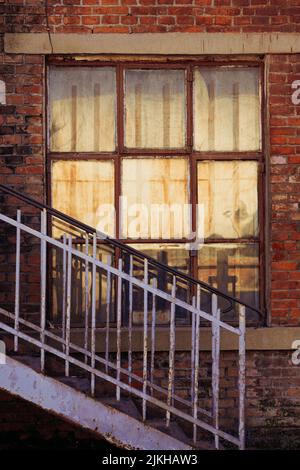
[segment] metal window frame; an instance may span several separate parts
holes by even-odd
[[[264,184],[265,162],[265,128],[264,124],[265,102],[265,65],[262,57],[237,58],[227,57],[205,58],[197,57],[139,57],[125,57],[112,56],[100,59],[81,56],[74,57],[66,56],[54,56],[47,59],[46,100],[46,134],[47,138],[46,153],[46,193],[47,203],[51,204],[51,170],[52,162],[59,160],[111,160],[114,164],[114,178],[115,190],[114,195],[116,216],[115,227],[116,238],[120,239],[120,215],[119,199],[121,195],[121,168],[122,160],[128,158],[186,158],[188,162],[190,175],[189,182],[189,200],[192,206],[191,231],[196,232],[197,174],[197,162],[202,161],[258,161],[258,216],[259,236],[245,239],[205,239],[204,243],[211,244],[215,243],[258,244],[259,248],[259,310],[265,312],[266,304],[265,292],[266,284],[265,277],[266,273],[265,258],[265,191]],[[48,103],[49,91],[49,68],[54,67],[109,67],[116,68],[116,141],[115,152],[52,152],[49,148],[49,126],[50,120]],[[257,67],[260,71],[260,108],[261,148],[257,151],[196,151],[193,147],[193,70],[199,67]],[[178,149],[164,149],[126,148],[124,144],[124,124],[125,110],[124,106],[125,98],[124,77],[125,71],[130,69],[161,70],[173,69],[186,70],[186,147]],[[122,242],[129,244],[172,243],[187,243],[186,239],[122,239]],[[197,279],[197,253],[189,252],[189,275]]]

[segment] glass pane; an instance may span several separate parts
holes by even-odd
[[[134,248],[150,256],[160,262],[176,269],[181,272],[188,274],[189,270],[189,251],[185,249],[185,244],[153,244],[146,243],[130,245]],[[157,281],[157,287],[163,291],[172,294],[173,275],[149,263],[148,270],[149,281],[151,284],[155,278]],[[133,319],[135,323],[143,323],[144,307],[144,294],[142,289],[133,288],[133,304],[134,306]],[[169,323],[170,319],[170,303],[158,297],[156,299],[156,322],[162,324]],[[176,297],[186,302],[190,302],[190,294],[188,282],[181,280],[178,276],[176,284]],[[143,280],[144,273],[143,268],[143,261],[134,256],[133,265],[133,275],[138,279]],[[187,311],[177,306],[176,311],[176,324],[185,324],[189,323],[190,315]],[[149,294],[149,322],[151,322],[152,306],[153,297]],[[127,261],[125,255],[123,260]],[[124,264],[126,269],[126,261]]]
[[[181,148],[185,146],[186,110],[185,76],[185,72],[181,70],[127,70],[125,74],[125,145],[129,148]]]
[[[114,164],[110,161],[55,161],[52,166],[52,204],[54,208],[71,216],[109,235],[114,236]]]
[[[247,162],[235,161],[227,162],[206,161],[198,163],[198,218],[199,222],[198,226],[202,229],[204,224],[204,238],[244,238],[253,237],[258,235],[258,206],[257,183],[257,162]]]
[[[71,325],[84,327],[86,310],[86,284],[85,261],[77,256],[73,255],[71,273],[72,280],[71,301]],[[64,292],[63,288],[64,284],[63,269],[63,253],[61,249],[53,246],[50,251],[52,258],[52,295],[51,318],[56,322],[60,322],[63,318]],[[96,271],[96,324],[105,324],[107,311],[107,272],[97,266]],[[106,264],[114,265],[115,260],[114,251],[108,245],[97,243],[97,259]],[[113,278],[111,284],[110,309],[110,320],[115,322],[115,283]],[[88,271],[88,311],[91,312],[92,302],[92,268],[90,264]],[[81,252],[85,253],[86,248],[84,243],[73,243],[73,248]],[[89,245],[89,255],[92,256],[93,248],[91,242]]]
[[[254,307],[259,308],[259,254],[258,245],[254,244],[249,244],[245,245],[239,244],[212,244],[208,245],[203,245],[198,252],[198,279],[207,283],[216,288],[230,295],[238,298]]]
[[[76,67],[55,67],[50,70],[49,84],[50,88],[50,150],[59,152],[68,151],[111,151],[115,149],[115,123],[116,81],[114,68]]]
[[[187,159],[151,158],[141,158],[137,159],[124,159],[122,163],[122,234],[124,238],[147,238],[160,239],[181,238],[189,235],[190,219],[188,192],[188,163]]]
[[[259,68],[218,68],[199,68],[195,70],[194,87],[194,145],[197,150],[208,151],[254,151],[260,149],[261,145],[260,103],[259,82]]]

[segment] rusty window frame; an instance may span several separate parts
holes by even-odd
[[[74,58],[61,56],[55,56],[48,59],[47,64],[47,73],[51,66],[64,67],[111,67],[116,69],[116,98],[117,103],[116,130],[116,144],[114,152],[51,152],[49,148],[49,120],[48,99],[49,85],[47,80],[46,107],[47,111],[46,130],[47,139],[46,154],[46,170],[47,202],[51,204],[51,165],[54,160],[112,160],[114,164],[115,192],[114,191],[116,217],[115,226],[116,238],[120,240],[120,209],[118,201],[121,194],[121,168],[122,160],[128,158],[168,158],[173,157],[186,158],[188,162],[190,175],[189,182],[189,201],[192,206],[191,231],[196,232],[197,175],[197,162],[202,161],[231,161],[235,160],[244,161],[258,161],[258,222],[259,232],[258,237],[244,239],[240,238],[205,239],[204,244],[230,243],[241,244],[257,244],[259,251],[259,307],[261,311],[265,311],[265,280],[266,268],[264,260],[265,252],[265,239],[263,227],[265,222],[264,183],[265,161],[265,132],[264,123],[265,101],[264,90],[265,86],[264,69],[264,62],[259,58],[240,59],[224,58],[211,59],[196,57],[171,57],[140,57],[135,60],[133,56],[129,58],[115,57],[85,60],[84,56]],[[199,66],[204,67],[257,67],[260,71],[260,108],[261,148],[257,151],[200,151],[193,149],[193,70]],[[177,69],[186,70],[186,147],[178,149],[151,149],[140,148],[128,149],[124,145],[124,72],[128,69],[147,69],[154,70]],[[184,238],[178,239],[121,239],[126,244],[146,244],[156,243],[177,244],[191,241]],[[193,277],[197,278],[197,253],[189,251],[189,274]]]

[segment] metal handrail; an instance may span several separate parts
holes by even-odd
[[[46,209],[48,213],[57,218],[78,228],[91,235],[95,234],[101,237],[101,240],[111,245],[143,260],[147,259],[149,263],[159,269],[173,275],[197,286],[197,285],[213,294],[223,298],[229,302],[229,306],[221,311],[225,313],[229,312],[233,307],[233,303],[236,303],[245,307],[258,314],[262,321],[264,317],[261,311],[246,303],[220,290],[215,288],[204,282],[196,279],[182,272],[156,260],[150,256],[140,251],[133,248],[122,242],[112,238],[96,229],[70,216],[61,212],[46,204],[40,202],[28,196],[2,184],[0,184],[0,191],[1,191],[23,201],[30,205],[42,210]]]
[[[15,244],[16,258],[14,314],[0,309],[0,329],[14,336],[14,351],[18,352],[19,340],[28,342],[40,350],[40,371],[45,374],[45,362],[46,354],[51,353],[65,362],[65,376],[70,377],[70,365],[78,367],[90,375],[90,394],[95,397],[96,387],[96,378],[104,379],[115,387],[117,401],[121,400],[121,391],[126,391],[141,400],[143,421],[147,420],[148,404],[152,404],[165,414],[166,426],[170,426],[171,415],[193,425],[193,443],[197,443],[198,430],[201,429],[213,435],[216,449],[220,448],[219,438],[223,439],[237,446],[241,449],[245,449],[245,383],[246,361],[245,334],[246,330],[245,313],[245,306],[239,305],[238,312],[238,326],[232,326],[221,319],[218,304],[217,295],[213,294],[209,313],[201,309],[201,286],[198,286],[196,295],[189,301],[185,301],[176,295],[176,275],[173,276],[172,294],[158,288],[156,282],[149,282],[148,262],[145,257],[143,269],[144,275],[142,280],[132,274],[133,255],[130,260],[130,274],[123,270],[123,261],[120,257],[117,267],[105,263],[97,256],[97,242],[96,233],[93,234],[92,253],[79,251],[72,242],[72,236],[64,234],[62,241],[47,234],[47,211],[45,207],[40,214],[40,229],[30,227],[22,221],[21,209],[17,209],[17,217],[14,219],[0,212],[0,222],[16,229],[16,239],[8,241]],[[237,359],[239,399],[234,409],[238,409],[238,429],[224,432],[220,412],[221,334],[226,331],[234,335],[238,342],[238,355]],[[40,241],[40,311],[39,326],[23,318],[21,290],[21,252],[22,238],[21,233]],[[133,309],[130,307],[128,335],[128,350],[125,364],[122,360],[122,335],[123,313],[122,294],[124,286],[129,286],[129,305],[133,306],[133,289],[143,292],[143,344],[142,375],[136,383],[132,343]],[[60,272],[63,281],[62,308],[62,329],[57,333],[49,331],[49,326],[46,320],[46,292],[47,246],[53,247],[63,255],[63,264]],[[84,294],[88,296],[88,307],[85,312],[85,324],[84,347],[80,346],[71,335],[72,323],[72,264],[74,257],[83,260],[90,281],[82,287]],[[188,370],[187,395],[183,401],[175,388],[176,376],[176,352],[181,351],[176,345],[176,315],[179,309],[185,310],[192,317],[192,326],[190,332],[191,346]],[[169,355],[167,373],[167,385],[156,381],[155,374],[155,360],[161,356],[156,340],[157,298],[163,299],[169,303]],[[199,385],[202,360],[200,356],[200,332],[203,325],[203,320],[208,321],[211,327],[211,394],[210,403],[200,402]],[[97,271],[105,275],[107,284],[105,344],[105,356],[98,355],[96,350],[97,319],[96,295],[103,278],[97,276]],[[113,298],[117,309],[116,338],[112,341],[109,324],[110,306]],[[116,355],[110,358],[111,344]],[[1,314],[11,321],[1,322]],[[83,354],[83,358],[73,357],[77,352]],[[59,345],[55,347],[51,340],[57,341]],[[199,415],[205,415],[205,420],[201,419]],[[127,370],[124,375],[124,366]]]

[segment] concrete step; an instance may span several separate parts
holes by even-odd
[[[176,421],[171,421],[168,427],[166,424],[166,420],[148,419],[147,422],[150,426],[163,432],[181,441],[182,442],[189,443],[189,439],[181,428]]]
[[[109,397],[111,398],[105,397],[107,398],[96,398],[103,403],[124,413],[138,420],[142,419],[141,415],[139,412],[132,399],[128,398],[123,398],[119,401],[115,398]]]
[[[10,353],[10,357],[30,367],[34,370],[38,372],[40,372],[41,368],[41,361],[40,354],[30,354],[30,355],[22,353]]]

